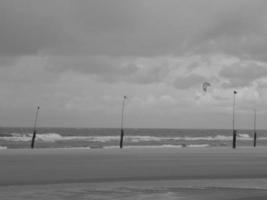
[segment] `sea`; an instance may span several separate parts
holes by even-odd
[[[222,129],[124,129],[124,133],[123,148],[185,148],[204,147],[202,148],[213,147],[232,146],[232,130]],[[112,128],[38,128],[35,143],[35,148],[85,148],[89,149],[98,148],[108,149],[115,148],[119,148],[120,138],[120,129]],[[18,127],[14,128],[8,127],[0,127],[0,150],[3,149],[30,148],[33,132],[33,128]],[[237,146],[253,146],[254,131],[250,130],[237,130]],[[267,130],[257,130],[257,146],[267,146]]]

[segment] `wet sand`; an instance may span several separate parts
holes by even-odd
[[[226,148],[186,148],[146,149],[95,149],[91,150],[83,149],[37,149],[31,150],[27,149],[5,150],[0,150],[0,195],[1,199],[22,199],[23,195],[27,194],[25,199],[31,199],[34,195],[43,193],[51,196],[55,199],[72,199],[68,197],[62,198],[59,196],[72,191],[71,195],[75,194],[79,196],[86,195],[82,198],[113,199],[176,199],[180,196],[196,199],[267,199],[267,148],[247,148],[234,149]]]

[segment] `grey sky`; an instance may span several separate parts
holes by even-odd
[[[0,6],[0,126],[31,126],[33,119],[34,110],[37,105],[41,105],[40,126],[74,126],[97,127],[119,127],[121,103],[123,95],[128,95],[126,123],[128,127],[211,128],[231,128],[232,90],[238,90],[238,128],[250,128],[253,116],[252,109],[259,109],[258,125],[263,128],[267,128],[264,121],[267,116],[267,64],[267,2],[263,0],[152,0],[76,0],[1,0]],[[201,85],[206,80],[212,85],[205,94],[201,89]]]

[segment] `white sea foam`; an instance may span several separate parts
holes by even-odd
[[[186,145],[186,147],[209,147],[209,145],[207,144],[188,144],[190,145]]]
[[[83,141],[100,142],[107,142],[115,140],[117,141],[119,138],[119,136],[61,136],[60,134],[54,133],[51,133],[47,134],[41,134],[37,135],[37,140],[38,140],[46,142],[66,141],[77,140]]]
[[[91,147],[89,146],[87,147],[64,147],[54,148],[57,149],[64,149],[69,150],[67,149],[72,149],[76,150],[77,148],[77,150],[82,149],[91,149]]]
[[[250,138],[250,135],[248,134],[240,133],[237,135],[243,138]]]
[[[182,148],[182,145],[169,145],[165,144],[167,145],[127,145],[122,148]],[[120,147],[118,146],[105,146],[102,148],[107,149],[117,149]]]
[[[139,142],[154,141],[161,141],[165,139],[165,140],[169,138],[164,137],[148,136],[128,136],[124,137],[127,138],[125,139],[131,142]]]
[[[165,144],[163,145],[128,145],[123,147],[126,148],[175,148],[192,147],[209,147],[209,145],[207,144],[191,144],[183,146],[184,145],[171,145]],[[117,149],[120,147],[118,146],[105,146],[102,148],[107,149]]]
[[[47,133],[45,134],[37,134],[36,139],[38,141],[49,142],[64,141],[79,140],[97,142],[106,142],[116,140],[116,142],[119,138],[119,136],[63,136],[57,133]],[[10,137],[4,136],[5,137],[0,137],[0,141],[1,140],[16,142],[26,142],[31,141],[32,137],[32,133],[21,134],[17,133],[12,133]]]
[[[5,146],[0,146],[0,150],[7,149],[7,147]]]
[[[232,140],[232,136],[219,135],[214,136],[198,137],[190,137],[186,136],[178,137],[170,137],[148,136],[143,136],[139,135],[133,136],[132,135],[128,136],[126,134],[125,139],[126,140],[124,141],[133,143],[144,142],[157,142],[180,141],[230,141]],[[117,136],[63,136],[57,133],[47,133],[45,134],[37,134],[36,139],[38,141],[46,142],[69,141],[86,141],[106,143],[107,142],[118,141],[119,139],[119,135]],[[1,137],[0,136],[0,140],[15,142],[27,142],[31,141],[32,137],[32,133],[18,134],[20,133],[12,133],[10,137],[7,136]],[[238,134],[239,140],[251,140],[251,137],[247,134]],[[258,139],[267,140],[266,136]]]
[[[232,140],[232,136],[217,135],[215,136],[197,137],[186,137],[188,136],[182,137],[165,137],[147,136],[126,136],[125,139],[131,142],[137,142],[154,141],[165,141],[170,140],[181,141],[197,141],[201,140],[212,141],[230,141]],[[241,140],[249,140],[251,139],[249,135],[247,134],[242,134],[244,135],[239,135]]]

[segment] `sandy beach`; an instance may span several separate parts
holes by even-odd
[[[54,199],[120,199],[176,199],[182,197],[186,199],[267,199],[267,148],[247,148],[234,149],[226,148],[196,148],[134,149],[49,149],[9,149],[0,151],[0,199],[35,199],[36,195],[41,199],[48,199],[48,195]]]

